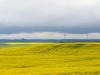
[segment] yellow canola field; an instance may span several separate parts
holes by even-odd
[[[81,42],[75,43],[16,43],[12,42],[14,43],[5,43],[8,44],[12,45],[15,44],[29,44],[27,45],[21,45],[10,46],[6,48],[7,47],[1,47],[0,50],[0,75],[100,75],[100,43],[96,43],[90,42],[92,43],[87,42],[79,43]]]

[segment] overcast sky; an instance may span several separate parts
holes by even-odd
[[[14,33],[31,32],[52,32],[75,33],[91,33],[100,32],[100,0],[0,0],[0,32],[1,34],[10,33]]]
[[[22,38],[27,39],[87,39],[87,34],[73,34],[69,33],[71,34],[67,33],[66,32],[66,37],[65,35],[64,37],[65,33],[51,32],[36,32],[32,33],[18,33],[14,34],[16,33],[12,34],[0,34],[0,39],[24,39]],[[88,39],[100,39],[100,33],[89,33],[88,35]]]

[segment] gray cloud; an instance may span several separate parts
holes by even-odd
[[[4,27],[2,28],[1,26],[0,30],[0,34],[4,33],[5,34],[14,33],[27,32],[56,32],[69,33],[76,33],[74,34],[78,33],[82,33],[80,34],[87,33],[95,33],[100,32],[100,26],[95,26],[81,27],[82,26],[78,27],[80,26],[73,27],[59,26],[41,26],[43,27],[39,26],[29,26],[31,27],[28,26],[24,27],[26,26],[22,27],[16,27],[18,26],[14,27]]]
[[[99,27],[100,29],[100,21],[99,23],[100,17],[100,0],[0,0],[0,33],[10,33],[27,32],[49,32],[47,31],[54,32],[59,32],[76,33],[83,33],[96,32],[100,32]]]

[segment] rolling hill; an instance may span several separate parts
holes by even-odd
[[[100,63],[100,43],[92,42],[94,43],[84,42],[77,42],[73,43],[69,42],[71,43],[7,43],[8,46],[6,47],[2,45],[1,44],[0,53],[0,74],[5,75],[39,75],[68,75],[69,72],[69,75],[86,75],[85,73],[89,72],[88,73],[88,75],[97,75],[96,73],[98,72],[98,75],[99,75]],[[75,74],[75,73],[79,73],[80,74]],[[5,72],[3,71],[4,69],[5,71]]]

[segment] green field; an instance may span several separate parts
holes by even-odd
[[[10,43],[0,44],[0,75],[100,75],[100,43],[92,42],[75,42],[73,43]]]

